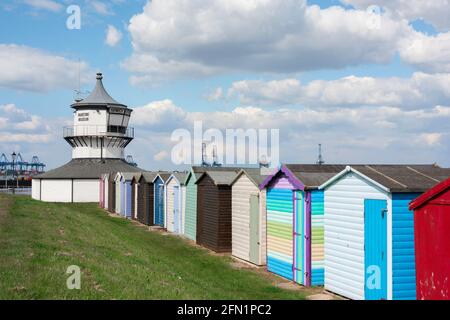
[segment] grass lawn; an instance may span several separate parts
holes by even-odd
[[[182,239],[147,230],[123,219],[111,217],[94,204],[50,204],[34,201],[28,197],[0,195],[0,299],[301,299],[312,292],[305,289],[297,291],[288,291],[275,287],[273,283],[280,280],[261,271],[245,269],[237,270],[230,265],[231,258],[212,255],[206,250],[192,246]],[[67,275],[66,270],[69,265],[78,265],[81,269],[81,290],[68,290],[66,286]]]

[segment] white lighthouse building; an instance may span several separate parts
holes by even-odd
[[[132,110],[112,98],[105,89],[102,82],[103,76],[98,72],[96,86],[92,93],[86,98],[82,100],[78,100],[71,106],[74,110],[73,126],[65,127],[63,131],[64,138],[72,148],[72,160],[63,166],[33,178],[32,185],[32,195],[33,199],[49,202],[99,202],[99,179],[102,174],[113,172],[137,172],[141,170],[128,164],[125,160],[125,147],[134,139],[134,129],[128,126]]]

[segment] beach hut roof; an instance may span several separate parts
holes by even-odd
[[[157,173],[155,172],[142,172],[142,174],[140,178],[140,180],[143,179],[144,181],[148,183],[152,183],[157,175]]]
[[[123,173],[122,174],[122,175],[124,179],[124,180],[129,181],[131,181],[134,177],[136,174],[137,173],[129,172],[125,172]]]
[[[450,178],[436,185],[425,193],[413,201],[411,203],[409,207],[410,210],[414,210],[422,206],[431,200],[435,198],[446,191],[450,189]]]
[[[156,174],[152,182],[154,182],[159,177],[165,184],[169,178],[172,174],[171,172],[161,171],[157,172],[154,173]]]
[[[317,189],[322,184],[333,177],[340,172],[345,169],[345,165],[328,165],[306,164],[287,164],[282,166],[272,174],[267,177],[260,185],[260,189],[267,187],[276,176],[281,172],[287,176],[292,184],[301,190],[308,189]]]
[[[270,175],[267,173],[267,169],[255,168],[246,168],[248,169],[243,169],[238,172],[231,184],[232,185],[244,174],[255,184],[258,188],[260,184],[264,182],[264,180]]]
[[[371,182],[387,192],[406,193],[423,192],[431,188],[436,184],[446,179],[450,176],[450,169],[446,168],[441,168],[436,165],[353,165],[347,167],[342,171],[321,185],[319,189],[324,189],[351,171],[366,180]]]
[[[197,179],[196,183],[197,183],[207,175],[211,178],[216,186],[230,186],[234,180],[238,172],[234,171],[206,171]]]
[[[177,180],[180,185],[184,185],[188,174],[185,172],[174,172],[169,178],[166,182],[167,184],[171,179],[175,178]]]

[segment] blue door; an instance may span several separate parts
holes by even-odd
[[[294,282],[304,285],[305,284],[304,273],[304,246],[305,236],[304,231],[305,227],[304,222],[304,205],[303,193],[300,191],[294,191],[294,212],[295,210],[294,219],[294,277]]]
[[[155,183],[155,201],[154,206],[155,204],[154,219],[154,224],[158,226],[164,227],[164,187],[163,183],[161,179],[158,179]]]
[[[364,226],[365,250],[365,300],[376,300],[387,299],[387,204],[386,200],[365,200],[364,206],[365,228]]]
[[[134,201],[134,199],[132,199],[132,187],[131,183],[127,183],[126,186],[127,193],[126,196],[126,214],[127,218],[131,219],[132,217],[132,201]]]
[[[174,232],[178,234],[181,234],[181,219],[180,210],[179,206],[180,202],[179,196],[180,198],[179,186],[174,186],[174,201],[173,206],[174,206],[173,210],[174,210],[173,214],[174,220]]]

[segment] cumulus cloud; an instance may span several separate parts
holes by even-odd
[[[82,76],[81,81],[86,84],[89,80],[87,77],[89,68],[86,62],[73,61],[62,56],[56,55],[34,48],[12,44],[0,44],[0,87],[27,91],[46,92],[56,89],[72,89],[77,87],[78,81],[78,69],[80,69]]]
[[[167,159],[168,157],[168,152],[166,151],[162,151],[154,155],[154,160],[158,162],[160,162]]]
[[[128,27],[132,40],[134,52],[122,65],[133,74],[132,82],[136,84],[147,85],[156,80],[172,77],[203,76],[228,71],[237,71],[288,73],[325,68],[338,68],[366,63],[387,63],[393,58],[396,52],[399,39],[410,33],[412,29],[406,21],[397,21],[384,16],[377,17],[382,21],[376,29],[370,22],[374,14],[360,10],[349,10],[336,6],[324,9],[314,5],[309,7],[304,0],[269,0],[248,1],[226,0],[199,1],[153,0],[145,5],[143,12],[132,17]]]
[[[428,22],[438,29],[444,31],[450,29],[449,9],[450,11],[450,0],[435,0],[431,1],[417,0],[341,0],[342,3],[352,5],[357,8],[363,10],[372,5],[377,5],[384,8],[390,14],[395,17],[397,17],[411,21],[421,19]]]
[[[49,11],[56,12],[60,11],[63,7],[61,4],[55,1],[51,0],[24,0],[24,3],[36,9],[48,10]]]
[[[433,36],[427,36],[421,33],[417,32],[413,36],[401,42],[400,53],[401,58],[406,62],[422,70],[439,73],[446,72],[450,72],[450,32],[440,34]],[[450,7],[446,12],[450,12]],[[450,20],[450,14],[449,16],[449,22]]]
[[[214,90],[214,91],[209,94],[206,95],[206,99],[209,101],[218,101],[224,98],[224,94],[223,89],[222,87],[219,87]]]
[[[112,10],[108,4],[104,2],[96,0],[95,0],[88,1],[89,4],[93,10],[97,13],[101,15],[112,15],[114,14]]]
[[[146,125],[149,129],[157,131],[169,131],[181,126],[185,126],[186,113],[183,109],[177,106],[170,100],[163,100],[150,103],[144,106],[134,108],[134,111],[132,117],[132,123],[139,126]]]
[[[111,25],[108,25],[106,32],[106,37],[105,42],[108,46],[113,47],[114,47],[121,41],[123,36],[121,31],[118,30],[118,29]]]
[[[304,108],[300,109],[284,108],[273,110],[266,110],[256,107],[238,107],[231,111],[197,112],[189,112],[175,105],[169,100],[154,102],[148,106],[157,106],[165,110],[171,109],[176,110],[179,116],[177,120],[178,126],[173,125],[173,112],[159,112],[158,121],[169,126],[170,130],[162,126],[156,126],[152,108],[141,109],[139,116],[142,120],[137,126],[138,131],[145,135],[145,141],[135,141],[131,147],[143,160],[151,147],[156,155],[162,150],[170,154],[174,144],[170,140],[171,130],[183,128],[192,131],[194,121],[202,121],[204,130],[215,128],[220,130],[233,129],[280,129],[280,142],[281,160],[285,162],[315,162],[317,154],[317,144],[322,143],[325,149],[327,162],[332,163],[412,163],[432,163],[437,162],[443,165],[450,165],[446,153],[450,148],[450,107],[438,106],[426,109],[409,110],[393,107],[370,107],[354,108],[344,107],[322,108]],[[143,148],[144,144],[149,147]]]
[[[249,105],[271,106],[302,105],[313,107],[336,106],[348,107],[375,106],[383,105],[413,109],[418,109],[426,107],[433,107],[440,104],[446,104],[450,99],[450,74],[428,74],[417,72],[409,78],[401,78],[397,77],[385,78],[361,77],[351,76],[334,80],[316,80],[303,85],[298,79],[286,79],[269,81],[253,80],[246,80],[234,82],[228,90],[228,96],[239,98],[242,104]]]
[[[0,142],[7,142],[11,143],[18,142],[26,143],[49,142],[52,138],[50,126],[46,124],[44,120],[39,116],[31,114],[22,109],[18,108],[15,104],[6,104],[4,105],[0,105]]]

